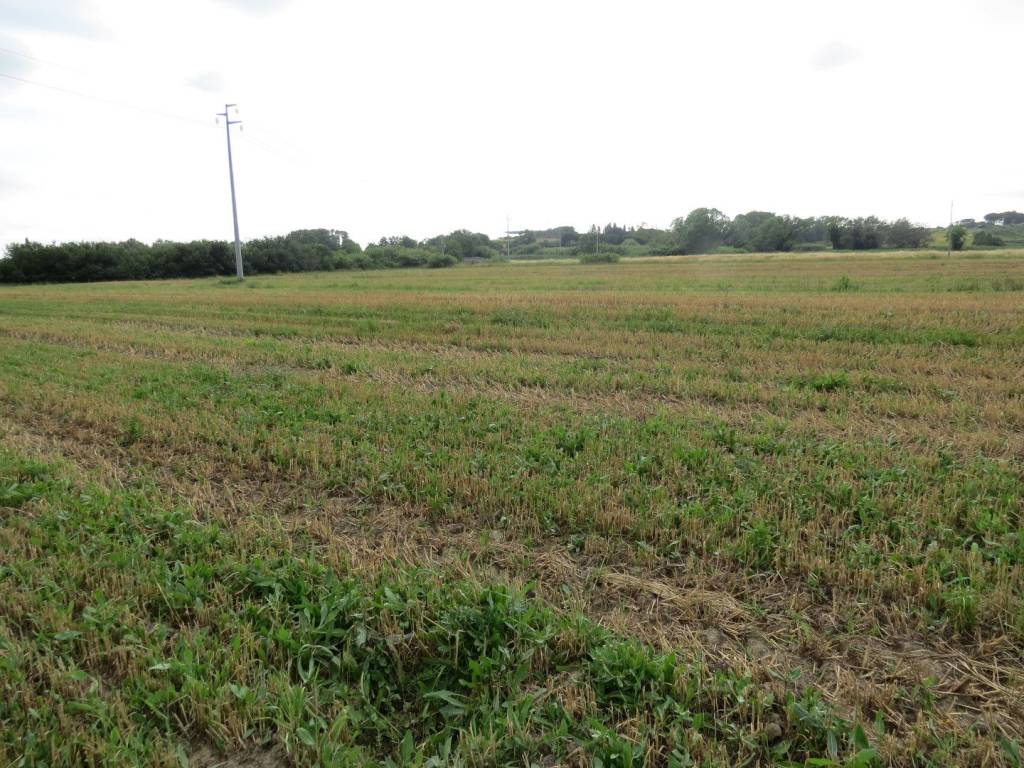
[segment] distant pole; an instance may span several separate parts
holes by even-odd
[[[510,259],[510,239],[511,235],[510,226],[510,220],[508,215],[506,215],[506,259]]]
[[[952,244],[953,234],[953,202],[951,199],[950,208],[950,219],[948,235],[947,250],[947,258],[951,257]]]
[[[243,266],[238,222],[236,196],[233,169],[233,162],[230,135],[230,126],[242,123],[238,120],[229,120],[229,108],[237,106],[233,104],[225,104],[225,113],[217,113],[225,118],[228,161],[234,233],[236,275],[239,280],[244,279]]]

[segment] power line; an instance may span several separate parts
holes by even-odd
[[[0,76],[20,83],[74,96],[99,103],[138,111],[163,118],[207,127],[207,123],[201,120],[139,105],[128,102],[96,96],[82,91],[24,78],[6,73],[0,72]],[[294,153],[257,138],[247,133],[244,141],[256,146],[266,153],[276,157],[304,170],[311,171],[315,170],[313,166],[296,158]],[[0,51],[14,52],[8,49],[0,47]]]
[[[258,139],[252,136],[250,131],[246,131],[242,137],[243,142],[254,145],[267,154],[278,158],[295,166],[306,170],[314,170],[313,166],[307,163],[301,162],[286,151],[280,148],[276,148],[271,144]]]
[[[19,83],[91,101],[96,103],[139,112],[169,120],[207,127],[210,126],[206,121],[122,100],[103,97],[75,89],[23,77],[0,71],[0,77]],[[243,142],[253,144],[267,154],[278,158],[306,173],[320,173],[323,168],[322,164],[314,165],[305,158],[299,148],[283,136],[277,134],[282,141],[265,141],[246,133]],[[85,74],[91,74],[83,70],[47,61],[0,46],[0,51],[51,66]],[[236,204],[234,199],[233,168],[229,167],[229,172],[232,178],[233,213],[235,220],[237,245],[237,217]],[[236,248],[236,258],[239,274],[241,277],[240,248]],[[260,131],[274,134],[261,125]],[[291,145],[290,149],[283,148],[282,143]],[[229,166],[233,164],[233,160],[229,156]],[[231,125],[241,121],[229,121]]]
[[[208,123],[192,118],[127,102],[100,97],[80,91],[24,78],[6,73],[0,71],[0,77],[21,83],[57,92],[116,107],[135,110],[164,118],[208,127]]]
[[[78,90],[0,72],[1,77],[20,83],[80,98],[110,106],[138,111],[166,119],[207,127],[208,123],[197,119],[139,105],[124,101],[100,97]],[[302,158],[296,156],[296,152],[284,148],[275,142],[267,142],[256,137],[247,132],[244,136],[244,142],[254,145],[267,154],[278,158],[304,171],[314,172],[319,169]],[[260,127],[262,132],[267,132],[265,128]],[[0,51],[6,51],[10,49],[0,48]]]
[[[12,49],[0,46],[0,52],[10,54],[31,61],[53,67],[64,69],[71,71],[84,72],[84,70],[79,69],[43,59]]]

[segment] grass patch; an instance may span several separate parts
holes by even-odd
[[[847,389],[851,386],[848,374],[842,370],[837,372],[827,372],[806,376],[800,376],[796,378],[795,382],[799,387],[819,392],[834,392]]]
[[[439,572],[391,568],[369,581],[327,568],[271,527],[251,528],[242,535],[152,500],[143,489],[109,490],[32,482],[15,503],[34,503],[29,515],[3,515],[1,569],[6,579],[0,672],[0,753],[13,762],[76,765],[86,761],[161,762],[186,753],[196,740],[226,751],[249,743],[279,747],[298,765],[430,764],[435,763],[514,765],[583,756],[592,764],[640,763],[653,753],[669,765],[704,760],[781,762],[862,752],[852,729],[808,694],[779,699],[760,684],[615,636],[577,615],[560,615],[515,589],[450,578]],[[54,471],[0,452],[0,477],[7,488]],[[773,722],[786,741],[759,735],[759,722]],[[69,604],[57,584],[82,590],[83,600]],[[29,545],[36,556],[21,560]]]
[[[834,292],[852,292],[860,290],[860,285],[856,283],[847,275],[842,275],[831,285],[830,290]]]

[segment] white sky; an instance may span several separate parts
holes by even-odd
[[[90,95],[92,99],[0,77],[0,244],[18,240],[231,238],[224,129],[213,122],[225,101],[238,102],[245,132],[234,135],[240,222],[243,239],[308,227],[340,227],[364,244],[383,235],[406,234],[420,238],[462,227],[498,235],[510,215],[513,229],[615,222],[664,226],[696,206],[716,206],[731,216],[754,208],[804,216],[822,214],[902,216],[927,224],[945,223],[954,198],[956,218],[1024,207],[1023,107],[1018,84],[1024,36],[1024,0],[728,0],[715,2],[475,1],[154,0],[0,0],[0,73]]]

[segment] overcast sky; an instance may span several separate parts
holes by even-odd
[[[1024,0],[854,0],[672,2],[555,0],[503,2],[331,2],[308,0],[0,0],[0,244],[17,240],[231,238],[224,127],[213,122],[225,101],[238,102],[244,132],[233,134],[242,239],[309,227],[345,228],[360,243],[397,233],[420,238],[462,227],[498,236],[508,214],[513,229],[614,222],[663,226],[697,206],[716,206],[731,216],[754,208],[804,216],[824,214],[904,216],[925,224],[944,224],[953,198],[956,218],[1024,207],[1024,104],[1019,95]]]

